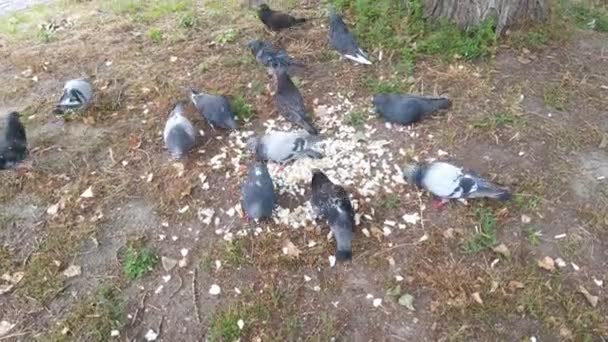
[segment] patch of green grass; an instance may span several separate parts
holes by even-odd
[[[147,23],[151,23],[163,18],[173,15],[180,14],[186,12],[192,12],[196,7],[194,0],[179,0],[175,1],[171,0],[150,0],[145,2],[138,0],[105,0],[105,6],[112,12],[123,15],[131,15],[134,20]]]
[[[545,88],[543,96],[544,104],[549,107],[551,107],[557,110],[565,110],[567,105],[567,99],[565,91],[562,86],[557,85],[549,86]]]
[[[361,112],[354,111],[346,114],[344,121],[345,124],[355,127],[360,127],[364,125],[366,121],[366,115]]]
[[[12,257],[10,253],[5,247],[0,245],[0,275],[7,273],[9,273],[13,271],[13,262]]]
[[[570,7],[566,12],[575,19],[574,20],[578,27],[585,29],[598,31],[599,32],[608,32],[608,11],[599,7],[593,8],[586,6],[582,4],[577,4]]]
[[[569,234],[565,239],[559,240],[559,245],[560,251],[566,258],[566,260],[574,260],[578,256],[579,256],[582,251],[583,245],[583,238],[575,233],[573,234]]]
[[[432,31],[418,46],[418,51],[425,54],[438,55],[447,60],[454,58],[462,58],[470,60],[488,55],[492,52],[496,45],[496,40],[495,23],[491,20],[487,20],[479,26],[466,31],[461,30],[452,23],[445,21],[440,21],[433,27]]]
[[[475,209],[475,217],[477,221],[477,225],[476,227],[477,231],[470,240],[465,243],[465,251],[468,253],[477,253],[486,249],[493,247],[497,242],[496,229],[497,231],[497,219],[491,210],[479,207]]]
[[[540,237],[542,236],[541,231],[537,230],[532,227],[526,227],[526,233],[527,239],[530,245],[535,247],[539,245],[540,245]]]
[[[332,60],[336,58],[337,54],[334,51],[330,50],[324,50],[319,54],[319,58],[318,56],[320,62],[327,62]]]
[[[542,200],[542,198],[536,195],[532,194],[516,194],[514,197],[514,201],[515,205],[521,209],[530,210],[534,210],[538,208]]]
[[[221,341],[236,341],[242,336],[246,336],[252,325],[258,322],[267,321],[271,316],[271,311],[264,301],[264,298],[258,296],[252,304],[246,304],[242,302],[232,305],[227,308],[216,313],[213,318],[209,330],[208,336],[210,342]],[[238,325],[238,321],[242,319],[244,324],[242,331]]]
[[[512,34],[510,38],[511,45],[516,48],[539,48],[547,44],[550,39],[547,32],[544,27],[538,29],[527,31],[517,31]]]
[[[373,94],[384,93],[392,93],[404,91],[406,84],[397,80],[390,80],[388,81],[384,80],[380,80],[376,78],[372,77],[363,78],[363,83]]]
[[[511,113],[505,112],[501,112],[497,113],[492,113],[488,115],[478,119],[474,121],[473,126],[475,128],[490,131],[494,131],[499,128],[506,126],[510,126],[510,127],[518,125],[524,122],[522,118]]]
[[[38,37],[44,41],[45,38],[52,38],[50,33],[42,33],[39,27],[40,24],[48,21],[54,14],[63,12],[65,9],[63,2],[58,2],[52,6],[43,4],[32,6],[25,10],[16,12],[6,16],[0,16],[0,34],[17,40],[24,39],[29,39]]]
[[[43,336],[42,341],[52,341],[56,342],[69,341],[92,341],[97,342],[107,341],[111,338],[110,334],[113,329],[122,329],[125,319],[125,302],[118,288],[111,286],[102,286],[95,295],[72,308],[70,312],[65,319],[55,326],[48,336]],[[67,334],[63,333],[64,329],[67,329]]]
[[[127,277],[128,279],[133,280],[141,277],[152,270],[159,260],[151,249],[144,247],[139,248],[129,245],[124,254],[122,263],[123,268],[123,272]]]
[[[181,28],[188,29],[192,28],[196,26],[198,22],[198,19],[193,11],[188,11],[181,16],[179,20],[179,25]]]
[[[226,243],[225,247],[222,253],[221,259],[225,261],[226,263],[235,267],[239,267],[245,265],[249,263],[247,256],[246,245],[245,247],[246,240],[242,239],[238,239],[231,242]]]
[[[381,204],[383,208],[390,209],[395,209],[399,207],[401,203],[400,197],[395,194],[387,194],[384,198]]]
[[[148,31],[148,35],[151,41],[156,44],[160,44],[162,42],[163,38],[163,33],[160,29],[156,28],[152,28]]]
[[[222,45],[229,44],[227,43],[232,43],[236,40],[237,36],[237,30],[236,30],[232,28],[222,31],[216,35],[215,40],[216,43]]]
[[[236,95],[238,96],[233,97],[231,103],[231,107],[237,117],[241,120],[250,120],[253,116],[255,112],[252,106],[248,104],[246,98],[240,95]]]

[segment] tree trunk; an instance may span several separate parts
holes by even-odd
[[[424,10],[426,18],[447,18],[454,22],[462,28],[466,29],[477,26],[485,20],[492,17],[496,19],[497,29],[497,34],[501,34],[509,27],[520,24],[531,22],[542,22],[548,19],[549,13],[549,7],[550,0],[424,0]]]

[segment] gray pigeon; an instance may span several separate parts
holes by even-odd
[[[242,206],[249,219],[257,220],[271,216],[276,202],[276,197],[273,182],[269,174],[266,164],[258,160],[250,166],[247,178],[241,187],[242,199]]]
[[[20,114],[16,112],[12,112],[6,116],[5,121],[4,129],[0,137],[0,170],[4,170],[14,168],[17,164],[25,159],[28,155],[26,134],[25,129],[20,120]]]
[[[342,18],[342,16],[336,13],[335,9],[331,8],[329,18],[329,45],[344,57],[361,64],[371,65],[372,64],[367,55],[360,47],[355,37],[349,30]]]
[[[199,92],[191,88],[191,100],[197,109],[206,119],[212,127],[219,127],[225,129],[235,129],[238,127],[235,119],[235,114],[232,109],[227,97],[219,95],[215,95]]]
[[[323,157],[321,153],[312,149],[312,146],[317,138],[304,131],[289,132],[277,131],[271,131],[261,137],[251,137],[247,143],[248,148],[251,152],[255,153],[258,160],[270,160],[278,163],[285,164],[292,160],[298,159],[303,157],[307,157],[315,159],[319,159]]]
[[[268,68],[274,68],[279,67],[288,68],[296,66],[299,67],[303,67],[303,64],[297,63],[289,56],[285,50],[279,49],[275,49],[270,43],[259,40],[252,40],[247,45],[258,62]]]
[[[450,108],[452,101],[446,98],[432,98],[406,94],[378,94],[373,97],[373,103],[376,112],[390,122],[405,125],[420,121],[430,114],[440,110]]]
[[[184,115],[184,104],[181,100],[173,108],[166,123],[163,136],[166,147],[174,159],[181,159],[189,150],[193,148],[196,142],[196,131],[191,123]]]
[[[355,224],[354,215],[354,210],[347,193],[341,186],[332,183],[324,173],[315,169],[312,179],[312,204],[314,215],[321,218],[325,219],[329,225],[337,243],[336,260],[343,261],[352,259],[352,248],[351,244],[353,236],[353,231]]]
[[[294,124],[303,128],[309,133],[313,135],[318,135],[319,131],[313,124],[307,113],[302,95],[290,78],[285,69],[286,68],[274,68],[273,71],[277,85],[277,89],[274,97],[275,103],[280,114],[293,124]]]
[[[511,199],[511,195],[507,189],[501,188],[482,178],[472,171],[465,171],[461,168],[445,162],[437,162],[439,161],[428,164],[412,164],[405,167],[404,172],[404,176],[409,183],[425,189],[446,202],[450,199],[491,198],[503,201]]]
[[[86,79],[75,79],[67,82],[64,86],[62,97],[60,98],[59,102],[54,111],[55,114],[63,114],[68,111],[75,111],[87,108],[91,102],[93,94],[92,86]]]

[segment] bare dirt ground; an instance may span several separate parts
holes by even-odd
[[[342,61],[327,51],[325,21],[317,3],[294,8],[297,13],[316,19],[302,27],[274,36],[267,34],[249,10],[239,4],[204,1],[191,5],[140,11],[107,2],[67,3],[71,11],[45,12],[45,18],[64,23],[59,31],[41,36],[0,36],[0,111],[18,110],[23,113],[34,167],[27,173],[0,173],[0,286],[0,321],[11,328],[0,340],[85,341],[125,340],[200,341],[206,340],[277,341],[454,341],[602,341],[608,338],[607,274],[608,228],[608,35],[577,30],[571,40],[531,50],[502,46],[495,56],[474,63],[421,60],[408,80],[411,92],[448,95],[455,104],[447,114],[408,128],[386,125],[371,114],[368,77],[392,81],[390,58],[366,68]],[[249,160],[242,147],[247,135],[279,123],[266,86],[270,80],[243,45],[253,37],[264,37],[282,46],[309,66],[297,78],[303,94],[328,140],[321,148],[336,153],[318,164],[350,190],[361,214],[353,249],[354,262],[331,267],[328,260],[335,247],[326,237],[327,228],[305,218],[311,161],[299,161],[280,174],[270,165],[281,195],[275,221],[249,225],[239,217],[240,184]],[[190,108],[190,117],[204,133],[201,144],[182,165],[173,165],[163,147],[161,133],[170,105],[186,96],[185,87],[190,85],[245,98],[256,114],[237,132],[214,131]],[[511,203],[452,203],[442,210],[432,209],[429,196],[400,181],[397,168],[412,158],[450,160],[475,169],[512,189],[516,195]],[[96,92],[94,106],[81,114],[59,119],[50,113],[65,81],[82,75],[92,79]],[[168,271],[158,260],[151,271],[132,281],[123,271],[129,250],[144,249],[181,263]],[[285,254],[282,247],[289,241],[300,251],[298,258]],[[81,272],[65,275],[70,266],[79,266]],[[412,309],[398,301],[413,298]],[[90,187],[93,197],[81,196]]]

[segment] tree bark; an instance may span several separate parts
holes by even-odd
[[[492,17],[496,20],[497,30],[497,34],[502,34],[509,27],[530,22],[542,22],[548,19],[550,7],[550,0],[424,0],[424,9],[425,17],[433,19],[440,18],[446,18],[454,22],[463,29],[467,29],[477,26],[487,19]]]

